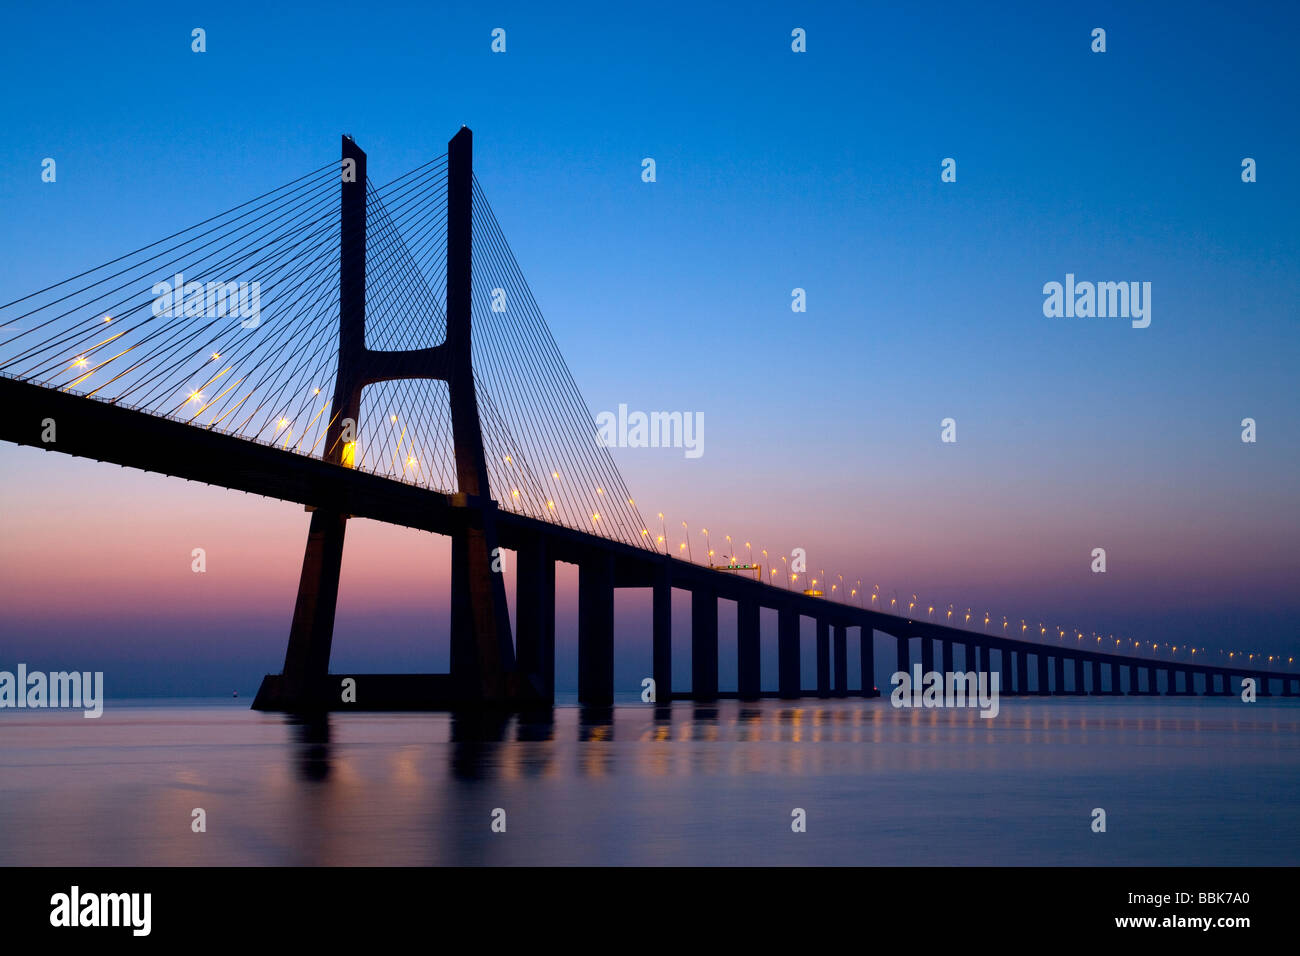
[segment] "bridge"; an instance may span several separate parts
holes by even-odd
[[[602,707],[614,702],[615,590],[644,587],[652,590],[652,672],[659,699],[848,697],[848,642],[858,642],[860,696],[879,696],[874,642],[894,641],[899,671],[1000,671],[1004,695],[1235,694],[1235,678],[1254,678],[1260,696],[1297,694],[1300,676],[1262,661],[1157,660],[1086,646],[1007,637],[834,600],[674,557],[666,540],[651,534],[616,469],[473,174],[471,130],[462,127],[443,155],[379,188],[368,179],[365,151],[344,135],[341,160],[117,259],[0,307],[0,440],[229,488],[303,505],[312,513],[282,674],[266,675],[253,706],[265,710],[526,708],[554,703],[556,562],[578,566],[579,700]],[[330,674],[329,665],[344,538],[352,516],[448,535],[452,541],[449,674]],[[691,594],[690,690],[672,688],[671,600],[674,588]],[[719,600],[737,604],[737,689],[719,689]],[[777,692],[761,690],[760,610],[777,613]],[[801,618],[816,624],[816,669],[809,687],[801,670]],[[516,622],[511,633],[500,549],[515,552]],[[343,701],[343,678],[355,681],[355,703]]]

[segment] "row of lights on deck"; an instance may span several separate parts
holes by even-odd
[[[1162,646],[1168,647],[1171,654],[1176,654],[1181,646],[1191,656],[1207,653],[1206,649],[1132,639],[1118,638],[1111,634],[1105,640],[1113,640],[1116,649],[1130,645],[1135,650],[1149,649],[1157,654]],[[1282,662],[1282,655],[1267,655],[1230,650],[1225,656],[1231,661],[1244,657],[1253,664],[1256,657],[1271,664]],[[679,545],[678,553],[685,552],[687,561],[694,562],[688,523],[683,520],[684,539]],[[652,542],[668,554],[668,543],[665,514],[659,512],[662,532]],[[791,571],[786,557],[782,555],[787,589],[798,583],[800,574]],[[849,588],[847,600],[857,598],[860,606],[864,606],[862,582],[859,578],[855,587]],[[700,531],[705,540],[705,556],[711,564],[717,552],[712,548],[707,527]],[[870,594],[871,606],[883,609],[884,602],[878,585],[874,585]],[[836,575],[838,581],[831,586],[831,597],[845,594],[843,575]],[[350,442],[344,448],[344,463],[351,468],[356,442]],[[728,534],[725,538],[730,553],[724,556],[733,565],[738,563],[732,539]],[[285,446],[293,433],[286,417],[278,421],[278,430],[285,430]],[[820,577],[809,578],[810,590],[816,591],[819,583],[825,584],[826,578],[823,570]],[[89,363],[86,355],[78,355],[69,367],[83,368]],[[918,606],[917,594],[913,594],[907,605],[907,612],[910,616]],[[202,390],[194,390],[189,397],[188,402],[201,402],[204,397]],[[890,612],[898,612],[900,603],[896,595],[888,600]],[[420,464],[415,455],[407,455],[406,468],[416,468]],[[769,584],[774,585],[778,570],[774,565],[769,567]],[[972,615],[971,608],[966,608],[962,622],[969,628]],[[599,525],[603,518],[598,510],[590,515],[593,525]],[[951,624],[956,611],[950,603],[946,613],[947,623]],[[1020,637],[1025,637],[1030,625],[1021,618]],[[1039,640],[1046,640],[1047,627],[1039,622]],[[554,498],[547,498],[546,509],[554,513],[556,507]],[[993,618],[986,611],[983,622],[985,632]],[[1011,621],[1003,615],[1002,632],[1007,633]],[[749,564],[753,564],[752,543],[744,542],[749,552]],[[1103,636],[1094,632],[1090,635],[1098,645],[1103,642]],[[927,605],[927,616],[933,621],[935,605]],[[1081,631],[1074,631],[1076,641],[1081,643],[1086,635]],[[1058,640],[1063,641],[1067,630],[1058,627]],[[515,487],[511,496],[516,501],[520,499],[520,491]],[[211,359],[218,362],[222,357],[220,352],[212,352]],[[561,478],[558,470],[552,470],[551,478],[557,481]],[[642,538],[650,538],[650,531],[644,527],[641,531]],[[605,493],[603,487],[596,486],[596,495],[603,497]],[[767,549],[759,549],[766,563],[768,557]],[[103,324],[111,324],[112,316],[104,316]],[[508,464],[513,464],[513,457],[508,455],[503,459]],[[1286,664],[1294,664],[1294,656],[1287,656]],[[319,395],[321,390],[316,386],[311,394]],[[389,420],[395,424],[398,418],[394,413]],[[634,499],[628,498],[628,504],[634,506]]]
[[[1110,635],[1106,637],[1091,632],[1097,644],[1113,640],[1116,648],[1125,647],[1157,653],[1164,647],[1174,656],[1181,650],[1191,656],[1208,654],[1207,649],[1169,642],[1147,642]],[[847,602],[857,600],[859,606],[866,606],[866,595],[860,578],[854,586],[846,587],[842,575],[836,574],[836,582],[831,584],[831,598],[838,594]],[[1253,663],[1256,657],[1271,664],[1284,662],[1283,655],[1255,654],[1237,651],[1227,652],[1220,650],[1218,655],[1234,660],[1245,657]],[[957,614],[968,629],[974,612],[968,607],[962,615],[951,603],[946,610],[946,623],[952,624]],[[684,540],[678,544],[678,555],[685,553],[686,560],[694,562],[688,523],[683,520]],[[655,544],[668,553],[668,540],[665,515],[660,511],[661,532],[655,539]],[[780,558],[784,567],[787,589],[798,583],[800,574],[790,571],[788,559],[783,554]],[[871,607],[884,610],[885,602],[878,585],[874,585],[869,596]],[[708,528],[702,528],[700,533],[705,539],[705,554],[710,563],[716,554],[710,543]],[[824,585],[828,580],[823,569],[818,577],[809,577],[809,590],[816,591],[819,584]],[[723,556],[733,565],[739,564],[730,535],[724,536],[732,553]],[[900,601],[896,594],[887,601],[890,613],[901,613]],[[913,594],[907,604],[907,614],[911,615],[921,604],[917,595]],[[768,569],[768,584],[776,586],[776,575],[780,569],[773,564]],[[1025,638],[1031,625],[1024,619],[1020,619],[1020,636]],[[1048,630],[1046,625],[1039,621],[1039,639],[1045,641]],[[986,610],[983,621],[985,632],[994,618]],[[934,621],[935,605],[925,605],[928,619]],[[1006,635],[1012,621],[1003,615],[1002,630]],[[749,552],[748,564],[753,565],[752,542],[744,542]],[[1058,627],[1058,640],[1065,640],[1066,629]],[[767,549],[759,549],[766,565],[769,556]],[[1075,631],[1077,642],[1082,642],[1085,636],[1082,631]],[[1294,656],[1287,656],[1284,661],[1289,665],[1294,664]]]

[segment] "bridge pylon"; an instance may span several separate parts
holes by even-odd
[[[338,364],[324,459],[341,467],[352,467],[363,390],[366,385],[398,379],[435,379],[447,382],[458,489],[452,499],[460,516],[452,533],[450,675],[353,675],[355,709],[410,709],[539,701],[550,696],[549,683],[539,674],[523,674],[517,670],[507,606],[496,533],[496,504],[491,497],[471,360],[472,226],[472,132],[465,126],[448,143],[446,337],[442,344],[423,349],[379,351],[366,348],[366,155],[349,136],[342,137],[340,251],[340,316]],[[329,666],[347,515],[342,507],[320,506],[312,514],[283,672],[264,679],[253,709],[299,711],[350,709],[343,680],[330,677]]]

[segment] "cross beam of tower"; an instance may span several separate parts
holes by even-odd
[[[458,490],[454,500],[467,514],[452,536],[450,695],[457,700],[501,703],[543,694],[546,683],[536,674],[522,675],[516,671],[503,579],[492,567],[499,550],[471,358],[472,224],[472,132],[465,126],[449,141],[447,197],[446,337],[442,344],[424,349],[381,351],[366,348],[366,155],[349,136],[342,139],[339,345],[332,418],[326,437],[326,460],[341,465],[351,464],[364,387],[380,382],[404,379],[432,379],[447,382]],[[320,507],[313,510],[282,676],[268,676],[254,705],[266,709],[309,710],[330,703],[321,697],[342,692],[327,679],[348,514],[336,508]]]

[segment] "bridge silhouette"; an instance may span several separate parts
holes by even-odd
[[[283,671],[265,677],[253,707],[296,712],[351,709],[527,708],[555,701],[555,563],[578,565],[578,700],[599,707],[614,702],[615,589],[652,590],[652,673],[659,701],[849,696],[848,646],[858,641],[861,697],[878,697],[875,640],[894,641],[898,670],[944,671],[1000,671],[1003,695],[1234,694],[1233,677],[1255,678],[1260,696],[1296,694],[1300,675],[1248,661],[1174,661],[989,634],[802,593],[674,557],[648,530],[607,451],[473,173],[471,131],[462,127],[445,154],[379,188],[367,178],[367,155],[346,135],[340,160],[167,238],[0,307],[0,439],[302,504],[312,512]],[[344,539],[353,516],[451,537],[450,671],[446,674],[334,674],[329,666]],[[672,689],[671,601],[674,588],[691,593],[690,689]],[[737,603],[737,690],[719,690],[719,600]],[[760,609],[777,612],[777,692],[761,690]],[[805,687],[801,667],[801,618],[816,623],[815,687]],[[516,621],[511,633],[500,549],[515,553]],[[341,692],[345,677],[355,681],[353,703]]]

